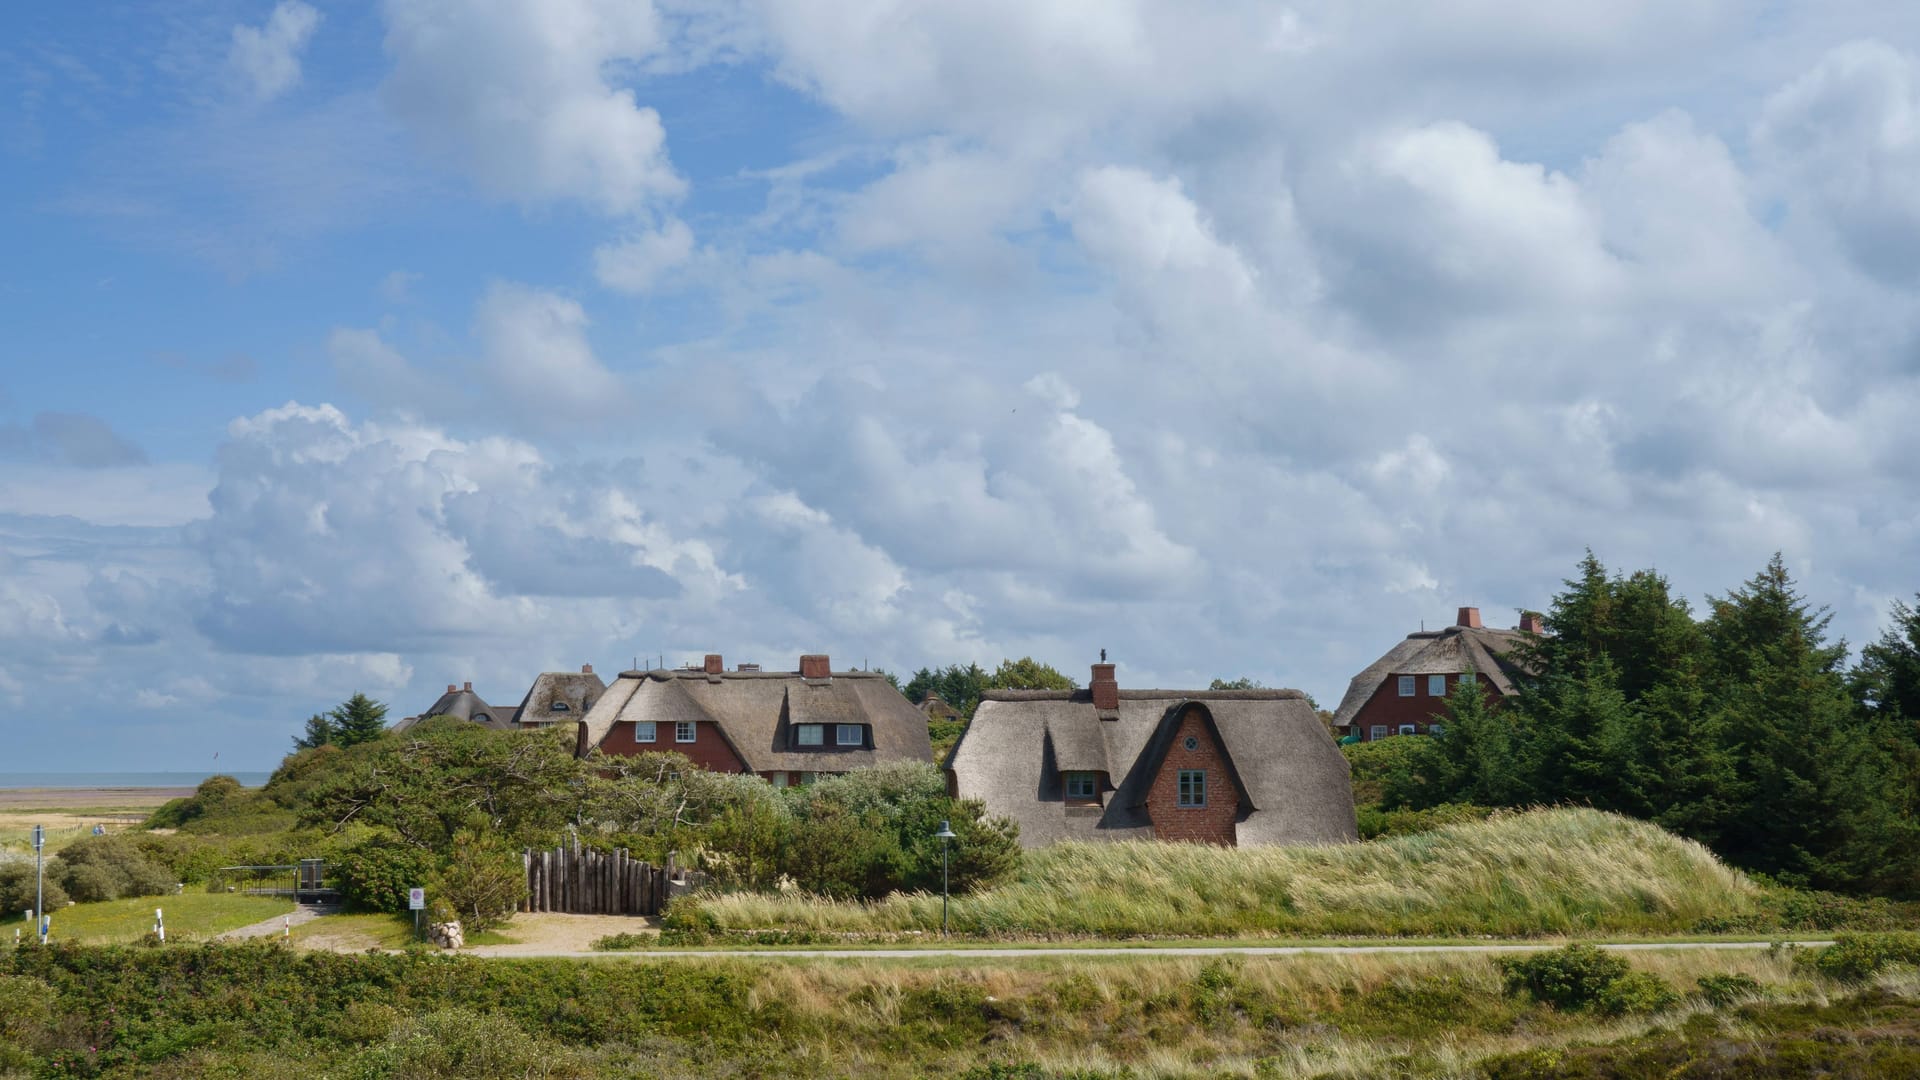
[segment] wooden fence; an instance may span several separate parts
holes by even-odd
[[[670,870],[630,858],[625,848],[606,853],[576,847],[524,852],[528,896],[520,908],[525,911],[623,915],[658,915],[669,896]]]

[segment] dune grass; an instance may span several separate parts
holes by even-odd
[[[155,908],[163,909],[169,938],[203,939],[289,913],[295,908],[292,901],[278,898],[197,893],[137,898],[73,905],[53,911],[51,940],[100,944],[138,941],[152,930]],[[31,927],[17,911],[0,922],[0,934],[10,944],[17,926],[31,935]]]
[[[956,933],[984,936],[1208,937],[1285,935],[1522,937],[1683,933],[1706,919],[1754,915],[1762,905],[1763,889],[1698,845],[1646,823],[1583,808],[1521,812],[1376,842],[1325,847],[1227,849],[1159,843],[1062,844],[1030,852],[1018,882],[952,900],[951,922]],[[902,893],[876,902],[839,902],[806,895],[734,893],[700,898],[674,923],[725,930],[778,929],[857,934],[935,930],[940,926],[940,896]]]

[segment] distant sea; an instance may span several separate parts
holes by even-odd
[[[261,771],[220,772],[216,770],[193,772],[48,772],[42,773],[0,772],[0,790],[28,788],[73,789],[114,788],[193,788],[212,775],[230,775],[249,787],[263,786],[272,773]]]

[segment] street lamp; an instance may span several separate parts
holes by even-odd
[[[949,842],[957,837],[950,827],[950,821],[943,819],[941,829],[934,835],[942,841],[942,933],[944,937],[948,933],[949,888],[948,868],[949,864]]]

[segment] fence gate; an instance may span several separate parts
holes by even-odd
[[[604,853],[576,846],[542,851],[527,850],[523,855],[528,893],[521,906],[522,911],[622,915],[659,915],[668,897],[670,870],[632,859],[624,848]]]

